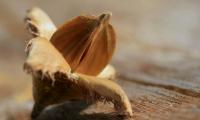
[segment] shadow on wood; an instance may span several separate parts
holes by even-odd
[[[46,109],[35,119],[33,120],[122,120],[127,119],[122,116],[121,116],[114,112],[108,113],[103,112],[99,112],[99,111],[92,108],[89,108],[93,110],[85,111],[85,109],[91,105],[85,102],[81,101],[75,101],[73,102],[68,102],[55,106],[50,107]]]

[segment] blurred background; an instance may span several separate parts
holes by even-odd
[[[35,6],[39,7],[45,11],[52,19],[57,26],[62,25],[67,20],[75,16],[83,14],[90,14],[97,15],[109,11],[113,13],[111,23],[116,29],[118,40],[118,45],[116,53],[112,62],[120,60],[120,55],[129,51],[127,54],[134,56],[132,60],[137,60],[137,58],[145,53],[145,51],[149,51],[149,59],[153,59],[165,61],[186,60],[182,58],[188,58],[192,57],[198,59],[200,56],[199,52],[200,46],[200,0],[123,0],[58,0],[54,1],[46,0],[0,0],[0,115],[6,117],[5,112],[1,113],[6,108],[8,111],[14,107],[18,108],[20,104],[26,104],[30,107],[25,109],[31,109],[31,77],[23,72],[23,64],[25,60],[25,54],[24,50],[25,46],[25,41],[31,38],[27,31],[23,20],[27,10]],[[13,106],[13,102],[17,102],[17,106]],[[5,101],[12,104],[4,104]],[[6,112],[6,114],[11,114],[13,113]],[[23,107],[23,105],[19,107]]]

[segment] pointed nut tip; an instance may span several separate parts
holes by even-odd
[[[110,17],[111,19],[112,13],[110,12],[106,12],[108,13],[104,13],[99,16],[99,19],[101,22],[105,22],[109,21]]]
[[[104,13],[110,16],[111,17],[112,16],[112,12],[106,12],[108,13]]]

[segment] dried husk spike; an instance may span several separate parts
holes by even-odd
[[[112,103],[116,106],[115,107],[120,113],[121,114],[129,116],[132,116],[132,110],[131,105],[128,98],[126,94],[119,85],[114,82],[107,79],[99,78],[82,74],[76,74],[80,77],[79,78],[77,82],[77,83],[82,86],[88,90],[91,90],[88,92],[90,92],[94,95],[90,96],[92,97],[96,96],[97,97],[93,99],[96,100],[98,100],[103,98],[104,100],[114,102]],[[91,99],[90,97],[89,99]]]
[[[57,29],[56,27],[47,14],[40,9],[40,8],[35,7],[29,10],[25,19],[25,21],[27,25],[27,27],[30,33],[35,37],[36,37],[38,36],[43,37],[49,40],[53,34],[56,30]]]
[[[29,41],[26,52],[27,54],[27,58],[25,63],[24,68],[27,72],[32,74],[33,80],[33,93],[35,104],[32,113],[32,118],[37,117],[40,113],[46,106],[72,99],[80,99],[90,101],[102,100],[107,101],[111,101],[120,112],[129,116],[132,116],[132,111],[130,103],[126,95],[119,85],[112,81],[108,80],[108,78],[112,80],[115,73],[115,69],[111,66],[107,66],[97,77],[93,76],[85,75],[81,73],[72,73],[70,66],[66,60],[58,50],[53,46],[49,40],[49,39],[52,34],[46,34],[47,36],[45,37],[41,34],[34,38]],[[34,26],[39,30],[37,31],[49,32],[49,29],[41,28],[43,23],[40,19],[42,18],[33,18],[38,16],[33,16],[32,20],[38,19]],[[33,13],[39,9],[32,9],[28,14],[28,15]],[[104,17],[99,17],[104,20]],[[40,24],[36,23],[39,22]]]
[[[47,39],[41,37],[37,37],[30,40],[28,46],[29,44],[29,48],[27,49],[28,55],[28,56],[25,63],[25,69],[27,64],[29,67],[30,68],[35,68],[33,69],[27,70],[31,72],[38,71],[40,70],[42,73],[43,74],[48,74],[50,75],[58,71],[58,70],[63,73],[69,74],[71,73],[71,69],[70,67],[61,54],[58,52],[57,51],[55,47],[51,45]],[[35,71],[30,71],[30,70],[34,70]]]
[[[109,23],[110,18],[112,14],[103,14],[97,17],[93,16],[79,16],[74,18],[63,25],[54,33],[51,39],[52,44],[60,51],[67,61],[71,67],[73,71],[89,75],[97,76],[105,67],[109,62],[112,56],[115,49],[116,43],[116,37],[115,32],[113,28]]]

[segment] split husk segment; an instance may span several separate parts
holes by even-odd
[[[108,14],[103,14],[98,17],[89,17],[83,16],[75,18],[65,24],[57,30],[55,28],[52,30],[44,25],[43,24],[54,26],[53,24],[46,14],[38,8],[34,8],[29,11],[26,20],[29,25],[28,27],[33,27],[37,29],[37,31],[33,31],[36,29],[29,29],[32,31],[30,33],[36,36],[28,42],[26,52],[28,54],[27,59],[24,65],[24,69],[33,76],[33,94],[35,102],[32,114],[32,118],[37,117],[40,113],[46,106],[72,99],[92,101],[100,100],[109,101],[114,103],[116,109],[121,113],[132,117],[132,111],[130,103],[125,93],[121,88],[121,87],[114,82],[110,80],[114,77],[115,71],[113,67],[107,64],[111,58],[115,47],[115,38],[114,31],[112,27],[108,22],[110,15]],[[79,30],[80,24],[84,24],[84,29]],[[85,34],[88,38],[81,41]],[[74,27],[78,23],[78,28]],[[88,31],[83,30],[85,29],[89,29]],[[78,44],[80,40],[81,44]],[[69,35],[69,38],[66,36]],[[106,48],[103,50],[101,49]]]

